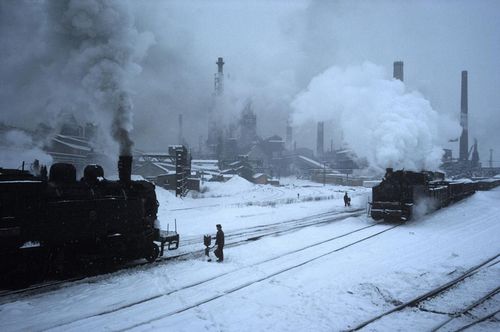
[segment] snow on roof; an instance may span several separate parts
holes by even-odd
[[[15,183],[40,183],[43,181],[37,180],[10,180],[6,181],[0,181],[1,184],[6,183],[10,183],[8,184]]]
[[[81,143],[88,144],[89,142],[86,138],[80,137],[71,136],[60,134],[59,134],[55,136],[58,137],[65,139],[76,141]]]
[[[204,163],[213,164],[217,164],[218,162],[218,160],[204,160],[194,159],[193,158],[192,163],[201,163],[206,164]]]
[[[304,156],[300,155],[298,155],[299,158],[309,163],[321,168],[324,167],[324,164],[318,162]]]
[[[162,156],[167,157],[171,155],[169,153],[161,152],[146,152],[141,154],[143,155],[141,156]]]
[[[164,163],[156,162],[152,163],[157,167],[161,169],[167,173],[169,173],[169,170]]]
[[[463,179],[456,179],[450,182],[455,183],[471,183],[475,182],[470,179],[466,178],[461,178]]]
[[[265,175],[264,173],[257,173],[253,175],[254,180],[255,179]]]
[[[53,140],[59,143],[70,147],[74,149],[86,151],[92,151],[92,149],[90,147],[76,144],[68,142],[63,139],[57,137],[62,135],[59,135],[55,137],[54,136]]]

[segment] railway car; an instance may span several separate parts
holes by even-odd
[[[157,258],[160,252],[157,242],[161,242],[163,253],[163,244],[168,243],[169,249],[177,249],[179,242],[179,235],[174,231],[162,237],[159,229],[155,225],[158,207],[154,185],[146,181],[131,181],[132,156],[120,156],[118,165],[119,181],[109,181],[105,179],[102,167],[95,165],[85,167],[83,179],[77,180],[75,167],[71,164],[57,163],[51,166],[48,176],[46,169],[42,168],[40,174],[36,176],[26,171],[0,168],[0,263],[2,270],[0,278],[3,285],[13,281],[29,283],[34,275],[39,280],[45,276],[57,277],[94,268],[105,268],[131,260],[143,258],[151,262]]]
[[[489,190],[497,187],[500,186],[500,178],[485,178],[481,179],[477,179],[475,180],[476,186],[476,190],[480,191]]]
[[[431,212],[470,195],[475,192],[475,184],[471,181],[445,181],[443,173],[426,171],[420,172],[407,171],[401,170],[395,171],[388,167],[384,178],[380,184],[372,188],[372,199],[370,211],[371,217],[376,220],[384,219],[386,221],[409,221],[417,210],[423,213]]]

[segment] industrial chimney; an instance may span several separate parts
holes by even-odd
[[[286,149],[290,150],[292,149],[293,131],[290,121],[288,119],[286,129],[286,139],[285,141]]]
[[[403,82],[404,80],[403,61],[395,61],[393,65],[393,78],[397,79]]]
[[[462,132],[460,140],[459,160],[464,161],[468,160],[468,75],[467,71],[462,71],[461,76],[461,106],[460,123],[462,127]]]
[[[218,67],[218,71],[215,75],[214,83],[215,93],[215,94],[219,96],[222,95],[224,88],[224,82],[223,65],[225,64],[222,57],[218,57],[218,61],[216,63]]]
[[[318,158],[322,158],[324,154],[324,122],[318,122],[317,131],[317,156]]]
[[[178,135],[178,144],[182,145],[184,140],[183,137],[183,116],[184,115],[180,114],[178,116],[178,124],[179,128]]]

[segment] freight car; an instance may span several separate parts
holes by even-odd
[[[445,181],[443,173],[426,171],[420,172],[407,171],[401,170],[395,171],[388,167],[384,178],[380,184],[372,188],[372,199],[370,211],[371,217],[376,220],[384,219],[386,221],[406,221],[411,219],[413,215],[417,212],[424,214],[448,205],[453,202],[457,201],[474,193],[476,189],[476,183],[470,180],[454,181]]]
[[[500,178],[483,178],[479,179],[474,179],[474,180],[476,184],[476,190],[481,191],[489,190],[495,188],[500,185]]]
[[[75,167],[71,164],[59,163],[52,165],[48,175],[45,168],[36,176],[27,171],[0,168],[0,264],[2,268],[0,279],[3,286],[13,281],[23,284],[41,280],[44,276],[58,277],[81,272],[105,269],[127,261],[143,258],[152,263],[158,256],[160,251],[156,241],[161,242],[163,253],[163,244],[168,243],[169,249],[177,249],[179,242],[179,235],[175,232],[161,233],[155,225],[158,207],[154,185],[146,181],[131,181],[132,156],[120,156],[118,164],[119,181],[109,181],[105,179],[102,167],[95,165],[88,165],[84,170],[84,175],[81,180],[77,180]]]

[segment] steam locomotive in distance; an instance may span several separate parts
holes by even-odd
[[[392,168],[388,168],[382,182],[378,185],[372,188],[371,217],[376,220],[384,219],[386,221],[405,221],[410,220],[415,213],[419,212],[423,214],[433,211],[470,195],[474,193],[477,189],[481,190],[487,186],[489,190],[500,183],[485,185],[482,181],[475,182],[470,180],[454,181],[445,181],[443,173],[426,171],[418,172],[399,170],[394,172]]]
[[[154,185],[146,181],[131,181],[132,156],[120,156],[118,164],[119,181],[109,181],[105,179],[102,167],[97,165],[87,165],[82,180],[77,180],[75,167],[71,164],[57,163],[51,166],[48,176],[45,168],[41,168],[40,175],[36,176],[24,170],[6,169],[0,168],[0,264],[1,268],[0,279],[2,286],[9,286],[13,281],[23,286],[46,277],[65,277],[72,274],[105,269],[127,261],[143,258],[152,263],[161,253],[155,241],[161,242],[163,255],[163,245],[168,242],[169,249],[177,249],[179,242],[179,236],[176,232],[162,233],[155,225],[158,207]]]

